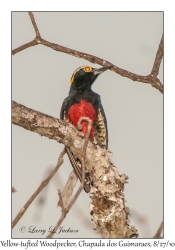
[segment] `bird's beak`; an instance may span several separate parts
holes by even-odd
[[[94,69],[93,71],[94,75],[98,75],[102,73],[108,69],[112,68],[114,66],[106,66],[98,69]]]

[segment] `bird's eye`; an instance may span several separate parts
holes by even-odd
[[[92,68],[88,66],[86,66],[82,69],[86,72],[91,72],[92,70]]]

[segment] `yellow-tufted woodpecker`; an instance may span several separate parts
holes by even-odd
[[[103,148],[107,149],[108,145],[108,134],[107,123],[104,111],[102,106],[101,101],[100,95],[92,91],[91,87],[94,82],[100,74],[107,70],[111,68],[111,66],[104,67],[97,69],[93,68],[89,66],[82,66],[75,70],[72,76],[70,81],[71,85],[68,97],[64,99],[61,110],[60,117],[61,119],[72,123],[76,128],[78,122],[81,117],[89,117],[92,121],[92,127],[90,133],[89,139],[91,140],[95,139],[98,145]],[[77,157],[67,148],[65,148],[71,163],[78,177],[81,182],[81,164]],[[90,183],[87,172],[85,176],[85,181],[84,190],[89,193],[90,190]],[[87,121],[81,121],[82,131],[86,136],[88,124]]]

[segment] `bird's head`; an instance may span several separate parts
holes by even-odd
[[[108,69],[112,67],[113,66],[108,66],[97,69],[93,68],[89,66],[82,66],[75,70],[72,76],[70,81],[71,85],[71,89],[83,90],[87,89],[91,89],[91,86],[95,80],[96,80],[99,75]]]

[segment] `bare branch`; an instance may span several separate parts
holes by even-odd
[[[91,219],[90,221],[88,217],[85,213],[84,210],[82,210],[80,206],[75,202],[72,208],[71,209],[71,210],[76,218],[77,218],[84,227],[86,227],[86,229],[92,230],[92,224]],[[60,175],[59,176],[59,172],[57,172],[57,173],[54,177],[54,186],[58,187],[57,186],[58,182],[59,184],[59,186],[63,188],[63,181]],[[62,192],[62,198],[64,201],[64,191],[65,187]],[[73,186],[72,184],[69,185],[71,186],[70,189],[67,191],[70,192],[69,190],[73,190]],[[69,183],[69,180],[71,184],[70,175],[71,176],[70,174],[68,181]],[[77,179],[77,175],[75,175],[76,180]],[[42,197],[42,199],[44,199],[47,197]],[[66,202],[66,204],[65,207],[67,204]]]
[[[159,238],[162,238],[161,235],[163,228],[163,222],[162,222],[159,227],[154,237],[152,237],[157,239]]]
[[[13,101],[12,102],[12,123],[16,125],[20,126],[26,129],[37,133],[42,136],[45,136],[49,138],[57,141],[67,146],[71,149],[71,151],[77,155],[77,157],[81,158],[82,154],[81,148],[84,144],[84,139],[85,139],[82,133],[78,132],[76,128],[71,124],[65,121],[49,116],[37,111],[28,108],[24,106]],[[81,141],[79,146],[80,150],[76,149],[73,141],[77,139],[80,139]],[[75,143],[76,145],[76,140]]]
[[[160,42],[158,50],[156,54],[156,56],[153,67],[151,73],[151,74],[155,76],[155,78],[156,78],[159,72],[160,65],[162,60],[163,54],[163,43],[164,37],[162,34],[162,38]]]
[[[82,128],[81,122],[84,120],[88,122],[87,132],[86,137],[85,143],[83,149],[83,159],[85,156],[86,150],[89,137],[92,126],[92,120],[90,118],[86,117],[81,117],[78,122],[77,125],[78,130],[81,130]]]
[[[58,190],[58,194],[60,199],[59,202],[60,207],[62,207],[63,209],[64,205],[61,192],[59,188]]]
[[[90,119],[86,117],[81,117],[78,122],[78,123],[77,123],[79,127],[79,124],[80,124],[82,120],[86,120],[88,123],[87,133],[85,137],[85,141],[83,147],[82,153],[82,157],[80,158],[81,162],[81,167],[82,175],[81,184],[77,192],[69,204],[66,209],[69,210],[70,210],[70,209],[74,203],[75,201],[78,197],[84,187],[85,179],[85,160],[86,150],[87,146],[90,133],[92,127],[92,123],[91,119]]]
[[[47,186],[50,180],[57,171],[59,167],[60,167],[63,162],[63,157],[65,153],[66,153],[65,148],[64,149],[61,153],[58,159],[58,162],[56,166],[50,174],[41,184],[31,197],[29,199],[26,203],[21,209],[18,214],[15,218],[12,223],[12,228],[16,225],[23,215],[29,206],[40,192],[42,191],[45,186]]]
[[[82,177],[80,186],[78,190],[72,199],[67,207],[64,207],[63,201],[62,200],[61,193],[59,194],[61,199],[62,206],[62,214],[60,219],[54,228],[54,230],[46,237],[48,238],[52,238],[54,234],[58,228],[61,224],[64,219],[71,208],[80,194],[84,187],[85,179],[85,158],[86,150],[90,133],[92,126],[92,120],[87,117],[81,117],[77,123],[79,128],[81,129],[80,127],[82,120],[86,120],[88,123],[87,133],[85,137],[86,137],[85,142],[83,148],[83,155],[81,159],[81,163]]]
[[[40,33],[38,29],[37,24],[36,24],[34,16],[32,12],[28,12],[32,23],[35,31],[36,35],[37,38],[41,38]]]
[[[124,77],[126,77],[134,81],[136,81],[150,84],[157,89],[162,93],[163,93],[163,86],[161,82],[157,78],[158,72],[162,58],[163,52],[163,37],[162,37],[156,57],[152,71],[149,75],[145,76],[143,76],[136,74],[130,72],[126,70],[120,68],[111,63],[110,62],[95,56],[82,52],[78,51],[56,44],[50,42],[43,39],[40,35],[34,17],[34,16],[30,11],[30,17],[36,33],[36,38],[32,41],[13,50],[12,51],[12,55],[13,55],[25,49],[38,44],[42,44],[43,45],[51,48],[57,51],[69,54],[70,55],[80,58],[82,58],[92,63],[94,63],[98,64],[102,66],[114,66],[110,69],[114,72]]]
[[[60,200],[59,199],[58,206],[63,207],[65,207],[67,205],[68,201],[68,200],[72,194],[74,188],[78,179],[76,173],[75,175],[74,169],[70,174],[67,182],[61,194],[62,201]]]
[[[129,208],[125,207],[125,202],[123,190],[128,177],[124,175],[119,175],[117,168],[110,162],[111,153],[110,152],[95,145],[89,140],[88,141],[85,159],[82,153],[84,150],[85,140],[88,139],[84,137],[83,133],[79,132],[73,125],[66,122],[41,113],[23,106],[13,101],[12,106],[12,122],[15,124],[44,136],[62,143],[74,153],[82,162],[82,174],[84,165],[82,159],[85,161],[86,169],[90,174],[90,177],[93,183],[93,187],[91,189],[91,200],[92,198],[91,209],[92,219],[95,224],[95,229],[101,234],[103,238],[128,238],[137,237],[137,231],[134,227],[130,227],[130,223],[128,219]],[[74,198],[77,198],[84,185],[83,176],[81,185]],[[59,226],[64,219],[66,214],[66,209],[62,215],[56,226]],[[72,206],[75,200],[72,200],[67,208],[68,210]]]
[[[36,40],[34,38],[34,40],[23,45],[13,50],[12,51],[12,55],[14,55],[19,52],[30,47],[34,46],[38,44]]]

